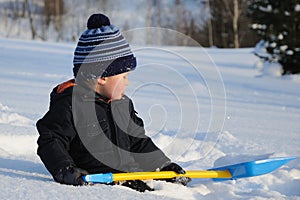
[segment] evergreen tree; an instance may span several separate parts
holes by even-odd
[[[252,19],[252,23],[250,28],[256,32],[266,43],[266,48],[268,53],[272,55],[268,60],[276,60],[282,65],[283,69],[283,74],[291,74],[300,73],[300,0],[286,0],[282,1],[276,0],[250,0],[248,6],[248,14]]]

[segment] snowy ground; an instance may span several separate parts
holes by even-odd
[[[140,66],[130,76],[131,84],[128,89],[128,95],[132,97],[139,115],[144,119],[148,133],[167,155],[187,169],[204,169],[259,158],[286,156],[300,156],[300,76],[278,77],[271,71],[259,71],[254,66],[258,59],[251,53],[252,49],[229,50],[225,49],[173,48],[155,48],[135,48]],[[122,187],[100,185],[81,187],[65,186],[54,182],[36,154],[36,142],[38,134],[35,128],[35,123],[48,109],[50,91],[55,85],[72,77],[72,57],[75,44],[59,44],[14,40],[0,39],[0,146],[0,199],[120,199],[199,199],[300,199],[300,158],[296,159],[273,173],[263,176],[224,182],[214,182],[210,180],[194,180],[186,187],[168,183],[155,181],[151,183],[157,191],[141,193]]]

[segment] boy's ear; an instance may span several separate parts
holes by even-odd
[[[106,81],[106,78],[104,77],[100,78],[98,78],[97,81],[99,85],[105,85]]]

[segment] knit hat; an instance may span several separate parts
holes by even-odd
[[[136,65],[136,59],[133,54],[130,48],[128,43],[121,33],[118,27],[111,25],[108,17],[102,14],[94,14],[89,17],[87,24],[88,29],[84,31],[80,37],[75,50],[74,55],[73,63],[74,67],[73,70],[75,78],[91,79],[95,79],[101,77],[107,77],[119,74],[130,71],[135,69]]]

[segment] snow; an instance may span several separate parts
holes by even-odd
[[[287,50],[289,51],[286,51],[286,55],[293,55],[295,53],[291,50]]]
[[[281,47],[280,45],[280,50],[283,51],[287,50],[288,48],[288,46],[286,45],[282,45]]]
[[[284,36],[281,34],[279,34],[278,37],[279,40],[283,40]]]
[[[290,156],[300,156],[300,150],[300,80],[299,75],[280,77],[258,70],[254,65],[260,60],[252,53],[254,49],[203,49],[195,47],[162,47],[140,48],[136,47],[135,51],[139,64],[138,68],[130,74],[130,84],[127,92],[134,100],[136,109],[145,122],[147,132],[167,155],[187,169],[205,169],[240,162],[271,157]],[[0,57],[0,184],[0,199],[148,199],[261,199],[300,199],[300,159],[298,158],[272,173],[262,176],[223,182],[215,182],[208,180],[194,179],[187,187],[160,181],[151,182],[156,191],[141,193],[119,186],[98,185],[79,187],[61,185],[54,182],[36,154],[38,132],[35,128],[35,122],[47,111],[49,104],[49,93],[55,85],[72,77],[72,61],[75,44],[58,44],[6,39],[0,39],[1,52]]]
[[[270,5],[267,5],[267,7],[259,6],[259,9],[264,12],[268,12],[269,13],[273,10],[272,5],[268,4]]]

